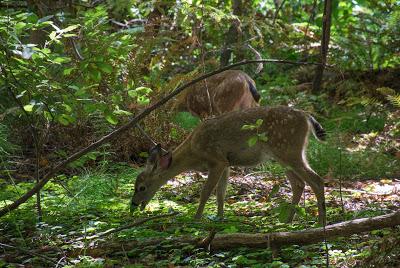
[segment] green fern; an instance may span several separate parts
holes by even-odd
[[[400,108],[400,94],[395,95],[387,96],[387,98],[390,102],[390,103],[396,107]]]
[[[400,107],[400,94],[395,91],[394,89],[387,87],[380,87],[382,88],[377,88],[376,91],[385,96],[388,101],[393,105],[396,107]]]

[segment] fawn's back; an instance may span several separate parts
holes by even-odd
[[[224,161],[230,166],[248,166],[255,165],[269,158],[274,158],[281,162],[286,162],[292,160],[293,156],[297,157],[302,155],[307,141],[308,133],[310,128],[307,116],[304,112],[287,107],[281,106],[272,108],[258,107],[236,112],[226,114],[213,119],[206,120],[199,128],[195,129],[188,139],[193,154],[197,155],[207,161]],[[254,135],[264,133],[267,138],[266,141],[260,140],[253,146],[249,146],[247,141]],[[241,126],[246,125],[254,124],[259,118],[264,121],[257,130],[243,130]]]

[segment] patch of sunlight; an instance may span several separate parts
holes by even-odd
[[[3,208],[13,203],[13,201],[11,200],[2,200],[0,203],[0,208]]]
[[[172,209],[177,209],[181,210],[185,208],[173,201],[169,200],[162,200],[164,201],[157,200],[153,200],[146,206],[146,210],[152,212],[165,208]]]

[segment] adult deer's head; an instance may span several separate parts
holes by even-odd
[[[166,183],[169,178],[164,176],[164,172],[168,169],[172,161],[172,156],[170,152],[163,154],[160,143],[150,150],[149,155],[144,171],[138,175],[135,183],[134,192],[131,202],[130,210],[132,211],[136,210],[139,205],[143,211],[147,204],[153,197],[158,190]]]

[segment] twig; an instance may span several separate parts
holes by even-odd
[[[216,70],[203,75],[177,88],[172,92],[149,107],[143,110],[126,124],[109,133],[90,145],[73,154],[53,167],[37,184],[18,199],[11,204],[5,207],[0,210],[0,217],[3,216],[19,207],[19,206],[25,202],[37,192],[55,175],[70,163],[78,159],[82,156],[94,150],[103,144],[108,142],[129,129],[137,125],[138,122],[155,110],[163,105],[190,86],[209,77],[222,72],[242,65],[256,63],[278,63],[283,64],[306,65],[321,65],[321,63],[298,62],[286,60],[266,59],[259,60],[246,60],[220,68]]]
[[[85,59],[84,58],[79,51],[77,46],[73,38],[70,38],[71,44],[72,42],[73,51],[74,51],[77,58],[78,59],[81,61]]]
[[[58,268],[61,263],[66,257],[67,256],[63,256],[63,257],[59,259],[55,267],[56,268]]]
[[[272,24],[274,25],[276,20],[278,16],[279,11],[281,10],[283,6],[286,1],[287,0],[283,0],[278,8],[274,14],[273,20]]]
[[[262,57],[260,53],[261,52],[259,52],[248,43],[244,46],[248,48],[255,54],[255,58],[258,60],[263,58]],[[261,63],[260,62],[257,66],[256,71],[255,69],[255,74],[257,74],[261,72],[263,68],[263,64]]]

